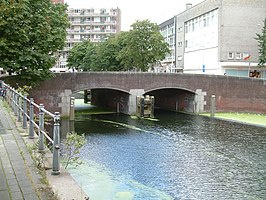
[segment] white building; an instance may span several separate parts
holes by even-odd
[[[176,35],[175,36],[176,40],[175,45],[176,52],[175,61],[175,69],[181,69],[185,73],[228,75],[237,76],[257,76],[262,78],[266,78],[266,71],[257,67],[258,61],[258,43],[256,39],[256,33],[261,33],[263,26],[263,21],[266,17],[266,5],[265,0],[253,0],[255,1],[245,0],[238,1],[232,0],[206,0],[194,6],[187,4],[187,9],[183,12],[175,16]]]
[[[64,72],[68,71],[67,64],[67,57],[69,52],[74,45],[81,42],[85,40],[89,40],[94,43],[105,41],[106,38],[113,34],[115,34],[121,31],[121,12],[119,8],[105,8],[97,9],[92,8],[88,9],[69,9],[67,12],[68,16],[71,26],[67,30],[68,35],[67,36],[66,45],[62,51],[58,52],[57,57],[58,55],[58,60],[56,65],[51,70],[54,72]]]
[[[166,55],[165,59],[161,62],[161,64],[162,66],[155,68],[155,72],[176,72],[179,70],[175,68],[176,54],[176,17],[174,17],[166,21],[159,25],[160,27],[160,31],[166,43],[167,42],[168,44],[170,49],[170,53]]]

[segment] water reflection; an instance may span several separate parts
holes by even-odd
[[[166,112],[157,114],[158,121],[132,119],[128,116],[116,114],[100,115],[94,115],[84,114],[76,116],[75,125],[75,130],[80,133],[86,133],[88,143],[82,151],[81,156],[86,163],[78,169],[71,168],[72,176],[82,183],[92,199],[98,200],[105,199],[132,199],[137,200],[176,199],[266,199],[266,128],[243,125],[197,116]],[[105,193],[101,188],[106,188]]]

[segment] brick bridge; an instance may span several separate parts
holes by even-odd
[[[113,108],[127,114],[134,114],[136,111],[136,96],[146,94],[155,96],[155,106],[161,108],[171,110],[199,113],[198,112],[210,111],[210,103],[211,95],[215,93],[216,99],[216,111],[223,111],[253,112],[262,113],[266,113],[266,80],[250,78],[242,78],[225,76],[207,75],[156,73],[133,73],[119,72],[115,73],[107,72],[105,73],[97,72],[67,73],[58,74],[53,78],[43,82],[37,87],[31,93],[37,103],[43,103],[48,110],[59,111],[64,116],[69,116],[70,108],[70,96],[74,93],[85,90],[91,90],[92,100],[92,104]]]

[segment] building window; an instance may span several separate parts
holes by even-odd
[[[178,47],[182,47],[182,42],[178,42]]]
[[[191,32],[194,32],[195,31],[195,27],[194,18],[191,22]]]
[[[179,27],[178,30],[178,32],[182,32],[183,31],[183,27]]]
[[[206,27],[207,25],[206,13],[205,15],[204,13],[203,18],[203,27]]]
[[[234,53],[233,52],[229,52],[228,55],[228,59],[234,59]]]
[[[177,60],[180,61],[182,61],[182,56],[178,56]]]
[[[186,21],[185,26],[185,33],[188,33],[188,23]]]
[[[174,40],[172,39],[174,38],[170,38],[169,41],[169,45],[173,45]]]
[[[242,59],[242,54],[238,52],[236,53],[235,54],[235,59],[239,60]]]
[[[188,40],[186,40],[185,43],[185,48],[189,47],[188,46]]]

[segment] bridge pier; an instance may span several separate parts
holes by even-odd
[[[68,117],[70,116],[70,112],[71,98],[72,91],[70,90],[65,90],[58,94],[59,98],[61,98],[61,102],[59,104],[58,102],[58,107],[61,108],[61,115],[64,116],[68,116]]]
[[[205,95],[206,97],[206,92],[203,92],[202,89],[196,89],[196,92],[194,102],[194,113],[198,113],[206,111],[204,109],[205,104],[206,106],[206,101],[204,99]]]
[[[136,115],[137,111],[136,113],[137,109],[137,96],[143,96],[145,92],[144,93],[144,89],[130,89],[130,91],[128,106],[129,107],[128,112],[129,115]]]

